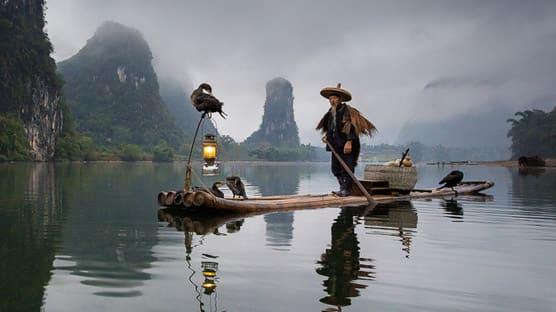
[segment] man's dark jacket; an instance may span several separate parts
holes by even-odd
[[[341,156],[344,156],[344,147],[347,141],[352,140],[352,150],[351,154],[353,155],[355,162],[354,166],[356,165],[360,152],[360,141],[359,137],[356,133],[354,126],[351,123],[350,108],[347,104],[343,103],[336,108],[335,123],[332,108],[324,115],[319,124],[318,128],[322,125],[328,141]],[[327,145],[325,150],[330,151],[329,147]]]

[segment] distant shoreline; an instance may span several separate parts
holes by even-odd
[[[149,160],[128,161],[120,160],[104,160],[86,161],[80,160],[70,161],[64,160],[62,161],[6,161],[0,162],[0,164],[19,163],[151,163],[155,164],[184,163],[186,160],[176,160],[165,162],[160,162]],[[314,163],[319,164],[325,164],[330,162],[328,161],[283,161],[261,160],[226,160],[219,163],[245,164],[260,165],[271,164],[276,165],[301,164],[305,163],[310,164]],[[507,167],[509,168],[518,167],[518,163],[517,160],[496,160],[492,161],[472,161],[468,164],[460,164],[463,165],[477,165],[497,167]],[[551,167],[556,167],[556,159],[548,158],[550,159],[546,159],[546,164],[545,168]],[[434,166],[434,164],[422,162],[416,165],[423,165]],[[448,166],[453,165],[460,165],[456,163],[445,162],[444,165]],[[372,162],[359,161],[361,165],[371,164]],[[203,160],[193,160],[192,163],[201,163]],[[442,165],[442,161],[437,164]]]
[[[480,165],[491,166],[513,167],[518,167],[518,163],[517,160],[499,160],[497,161],[477,161],[476,163]],[[550,159],[545,159],[546,161],[546,166],[544,167],[556,167],[556,159],[554,159],[548,158]]]

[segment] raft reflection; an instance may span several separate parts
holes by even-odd
[[[217,285],[219,280],[217,274],[219,262],[215,260],[220,256],[207,254],[202,254],[201,273],[203,281],[199,284],[195,283],[195,278],[198,272],[192,264],[191,255],[194,247],[193,242],[193,234],[203,236],[212,234],[215,235],[227,235],[220,232],[219,228],[225,225],[227,233],[230,234],[239,232],[244,222],[245,217],[253,216],[258,214],[210,214],[199,212],[189,212],[177,209],[166,208],[158,210],[158,219],[162,222],[167,222],[169,226],[175,227],[179,231],[183,231],[185,236],[186,258],[187,269],[189,270],[188,281],[194,288],[196,295],[195,300],[199,303],[199,311],[218,311],[218,298]]]
[[[321,302],[338,307],[347,306],[351,304],[351,298],[360,296],[359,290],[368,287],[363,284],[355,283],[356,280],[374,280],[375,271],[374,273],[375,266],[371,264],[374,259],[368,259],[360,258],[359,247],[359,242],[355,231],[356,223],[354,219],[358,214],[359,211],[355,209],[343,208],[331,227],[331,241],[330,248],[326,249],[317,263],[321,265],[315,272],[328,278],[322,283],[328,295],[320,299]]]
[[[357,208],[343,208],[331,227],[331,240],[330,247],[326,249],[317,263],[321,266],[316,269],[317,274],[327,277],[323,282],[324,291],[328,294],[319,301],[332,306],[325,311],[341,311],[342,307],[351,305],[351,299],[360,296],[360,290],[367,288],[369,281],[375,281],[376,267],[372,258],[365,258],[361,257],[358,237],[355,231],[357,226],[363,222],[365,229],[372,229],[374,234],[399,235],[403,250],[409,258],[411,240],[414,235],[417,224],[417,214],[410,202],[402,202],[393,204],[376,206],[372,211],[365,207]]]
[[[362,257],[360,244],[356,230],[362,224],[366,230],[372,230],[372,234],[398,236],[401,243],[401,248],[406,257],[409,257],[411,244],[417,225],[417,213],[410,202],[402,202],[394,204],[377,206],[372,210],[364,208],[342,208],[331,226],[331,242],[321,255],[317,263],[316,273],[324,277],[322,284],[326,295],[318,300],[329,306],[328,310],[332,309],[339,310],[343,307],[352,305],[352,299],[361,295],[361,291],[369,286],[369,282],[374,281],[376,276],[376,267],[373,258]],[[160,209],[158,215],[159,220],[164,222],[180,231],[184,231],[187,256],[186,261],[191,274],[189,280],[196,291],[201,310],[206,306],[206,295],[217,295],[217,279],[209,280],[209,291],[199,283],[195,284],[193,276],[200,273],[191,264],[191,256],[193,249],[193,235],[224,235],[220,229],[225,225],[229,233],[239,231],[245,219],[262,213],[240,214],[208,214],[188,212],[180,210]],[[204,255],[204,260],[216,262],[217,256]]]
[[[363,216],[365,228],[372,230],[372,234],[382,234],[398,236],[402,246],[406,258],[409,258],[410,253],[411,243],[416,233],[417,224],[418,220],[417,213],[411,202],[407,201],[381,205],[377,206],[372,212]]]

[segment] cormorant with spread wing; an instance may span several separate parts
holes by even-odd
[[[239,176],[231,176],[226,178],[226,183],[228,187],[231,191],[232,191],[234,200],[236,196],[240,196],[244,199],[248,199],[246,195],[245,188],[245,187]]]
[[[212,113],[216,112],[220,114],[224,119],[227,115],[222,109],[223,103],[216,98],[212,94],[212,87],[207,83],[201,83],[197,89],[193,91],[190,97],[192,103],[195,108],[200,112]]]
[[[454,170],[440,181],[439,184],[443,184],[444,182],[444,185],[437,189],[447,188],[451,188],[457,195],[457,191],[454,190],[454,187],[458,185],[462,181],[464,176],[463,172],[456,170]]]

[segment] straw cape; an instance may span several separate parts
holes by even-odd
[[[357,136],[364,135],[369,135],[371,138],[377,131],[376,127],[368,120],[356,109],[350,105],[343,103],[346,105],[347,113],[343,117],[342,121],[343,125],[342,132],[347,135],[353,127],[354,131]],[[332,95],[336,95],[343,99],[341,101],[347,101],[351,100],[351,94],[346,90],[342,88],[339,82],[336,88],[332,87],[322,89],[320,93],[323,97],[327,98]],[[330,110],[322,117],[317,126],[316,129],[324,133],[326,132],[328,121],[331,115]]]

